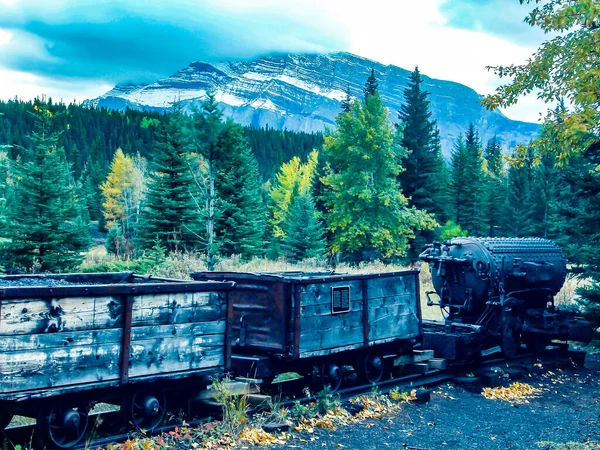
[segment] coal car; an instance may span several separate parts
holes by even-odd
[[[411,354],[414,346],[420,343],[422,330],[419,291],[419,271],[412,270],[399,272],[362,274],[314,273],[291,272],[283,273],[261,273],[201,272],[190,275],[196,280],[235,281],[236,287],[230,294],[232,305],[232,368],[239,375],[268,379],[281,372],[297,372],[310,378],[318,388],[327,385],[336,390],[343,381],[343,366],[353,366],[365,382],[377,382],[383,377],[385,360],[394,355]]]
[[[82,274],[0,276],[0,425],[3,430],[14,414],[37,418],[38,432],[50,447],[69,448],[82,440],[86,432],[89,408],[97,401],[119,404],[127,420],[139,428],[151,430],[162,421],[170,391],[184,387],[204,388],[212,376],[221,374],[229,369],[228,308],[228,292],[234,283],[222,282],[184,282],[125,273],[80,275]]]

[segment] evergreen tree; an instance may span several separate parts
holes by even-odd
[[[317,212],[313,201],[309,193],[301,194],[296,192],[293,198],[289,213],[283,225],[285,232],[285,237],[283,241],[282,248],[287,259],[293,262],[301,261],[310,258],[319,258],[323,256],[325,252],[324,228],[317,216]]]
[[[342,113],[348,113],[350,110],[352,105],[353,99],[350,92],[350,88],[348,85],[346,92],[346,97],[342,100],[340,105],[341,107]]]
[[[25,160],[14,164],[12,178],[18,181],[11,187],[10,202],[7,209],[8,223],[6,235],[10,241],[5,244],[11,257],[11,271],[34,270],[43,272],[52,271],[62,271],[72,269],[82,261],[84,251],[89,247],[90,237],[88,224],[83,222],[79,216],[85,207],[77,196],[63,148],[59,146],[60,133],[51,131],[54,119],[52,112],[41,103],[35,107],[35,130],[31,136],[32,147],[24,152]]]
[[[364,98],[366,103],[369,97],[375,95],[378,91],[378,87],[379,83],[374,71],[374,68],[372,68],[371,72],[366,82],[364,89]]]
[[[531,204],[530,199],[530,182],[528,172],[525,167],[510,167],[508,171],[507,193],[506,200],[503,212],[505,234],[516,237],[523,237],[528,235],[530,208]]]
[[[426,211],[434,214],[439,222],[443,223],[446,219],[446,199],[447,186],[443,183],[448,181],[446,164],[442,155],[438,129],[431,117],[429,93],[422,89],[422,79],[419,71],[417,67],[410,75],[408,87],[404,91],[405,102],[398,113],[399,120],[403,127],[403,137],[401,143],[409,152],[403,163],[404,169],[399,176],[403,192],[409,199],[409,204]],[[422,247],[435,239],[435,233],[431,231],[425,231],[418,234],[411,246],[410,257],[416,259]]]
[[[530,192],[530,205],[528,218],[529,220],[527,235],[548,238],[551,232],[552,224],[552,217],[554,214],[554,205],[558,191],[560,187],[557,168],[555,166],[555,159],[551,153],[542,157],[539,165],[534,168]]]
[[[189,145],[186,133],[185,119],[179,106],[176,106],[162,130],[159,139],[159,150],[154,161],[149,175],[148,190],[141,210],[140,227],[140,240],[143,248],[150,249],[155,245],[157,237],[169,251],[178,251],[193,248],[196,238],[193,230],[196,219],[194,202],[191,195],[193,187],[193,181],[187,159]]]
[[[8,155],[4,152],[0,151],[0,246],[3,237],[7,219],[7,204],[8,184],[9,162]]]
[[[325,138],[324,151],[328,166],[326,175],[322,179],[326,189],[324,195],[327,226],[332,236],[331,248],[333,252],[349,258],[353,262],[401,256],[406,253],[409,239],[413,238],[416,230],[431,228],[436,224],[432,216],[415,208],[409,208],[407,198],[402,194],[397,178],[401,168],[400,159],[401,155],[393,127],[387,119],[387,110],[383,105],[377,91],[368,95],[365,102],[354,102],[349,113],[338,115],[336,130]],[[364,92],[369,92],[373,83],[368,82]]]
[[[506,176],[503,164],[501,146],[497,138],[495,137],[488,142],[484,152],[484,158],[486,162],[486,172],[485,183],[483,187],[484,217],[485,226],[488,236],[496,236],[501,232],[504,221],[504,211],[506,199]]]
[[[257,163],[244,136],[242,127],[228,120],[217,139],[217,151],[219,155],[217,167],[216,183],[216,194],[219,204],[218,210],[222,211],[217,218],[215,226],[215,234],[218,241],[220,252],[225,255],[239,254],[245,259],[264,254],[265,243],[263,239],[265,234],[266,218]]]
[[[451,185],[450,189],[454,206],[456,223],[473,235],[481,235],[486,233],[484,219],[485,206],[482,200],[483,182],[483,163],[481,145],[478,134],[472,123],[463,139],[461,135],[456,141],[451,164],[452,168]]]
[[[191,125],[192,147],[195,153],[201,158],[200,165],[201,170],[194,177],[196,189],[200,194],[199,200],[196,201],[196,212],[205,228],[203,245],[208,269],[213,270],[219,250],[216,235],[216,222],[221,212],[218,208],[216,181],[220,153],[218,144],[223,128],[222,114],[218,108],[214,94],[208,92],[207,97],[203,102],[201,109],[193,114]]]

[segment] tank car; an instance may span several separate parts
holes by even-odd
[[[594,331],[589,323],[571,313],[559,310],[554,303],[554,297],[563,286],[567,273],[566,262],[558,245],[549,240],[536,238],[456,238],[440,243],[433,243],[420,255],[420,259],[429,263],[435,292],[428,292],[429,305],[439,305],[444,313],[448,324],[458,323],[474,326],[493,341],[498,341],[507,356],[516,356],[523,340],[531,350],[541,351],[553,339],[589,342]],[[437,302],[431,297],[437,293]]]

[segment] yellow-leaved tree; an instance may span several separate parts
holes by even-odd
[[[128,259],[135,256],[134,239],[139,218],[140,206],[146,190],[145,182],[146,164],[145,159],[139,156],[133,157],[126,155],[120,148],[115,152],[106,181],[100,187],[104,198],[103,207],[103,212],[109,232],[108,248],[118,257]]]
[[[298,157],[294,157],[288,162],[283,164],[276,176],[275,182],[269,192],[271,203],[270,209],[271,211],[270,223],[273,229],[273,234],[276,239],[285,239],[285,232],[282,225],[288,215],[294,196],[295,195],[306,195],[311,191],[315,178],[318,159],[318,150],[313,150],[309,155],[306,163],[302,163]]]

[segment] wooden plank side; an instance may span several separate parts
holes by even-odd
[[[331,293],[333,287],[350,286],[350,300],[351,302],[362,299],[362,284],[360,280],[348,280],[346,281],[329,282],[323,283],[318,283],[303,285],[299,287],[302,307],[317,305],[331,305]]]
[[[185,292],[181,293],[151,294],[135,296],[132,326],[176,324],[198,322],[209,322],[225,318],[227,305],[223,293],[205,292]]]
[[[352,327],[340,327],[321,331],[323,332],[307,331],[302,331],[301,336],[300,357],[310,352],[321,351],[326,351],[334,349],[347,349],[359,347],[363,345],[363,334],[362,325],[360,321]]]
[[[77,346],[89,346],[94,347],[102,344],[115,343],[120,343],[122,339],[122,329],[113,329],[54,333],[33,334],[25,335],[3,336],[0,340],[0,352],[22,352],[53,349],[58,348],[69,348]]]
[[[105,381],[117,379],[119,375],[119,364],[120,344],[114,343],[112,344],[101,344],[94,346],[85,345],[66,348],[56,348],[49,350],[5,352],[0,352],[0,392],[4,393],[44,388],[65,386],[91,382]]]
[[[224,333],[215,335],[189,336],[176,336],[169,338],[132,341],[131,346],[130,367],[129,378],[204,368],[219,367],[224,365]]]
[[[369,312],[370,334],[369,339],[372,341],[394,337],[400,339],[407,339],[418,335],[419,329],[419,322],[417,314],[407,305],[397,305],[380,308],[370,308]]]
[[[403,275],[384,277],[371,278],[367,279],[369,296],[370,299],[415,293],[415,277],[413,273],[408,275]]]
[[[119,297],[107,296],[103,297],[79,297],[7,299],[2,301],[0,321],[0,335],[32,334],[54,332],[64,332],[102,328],[115,328],[120,326],[121,302]]]
[[[316,316],[322,316],[331,314],[332,310],[331,303],[327,304],[307,305],[301,306],[301,317],[306,318]],[[362,299],[352,299],[350,307],[352,311],[357,311],[361,310],[362,306]]]

